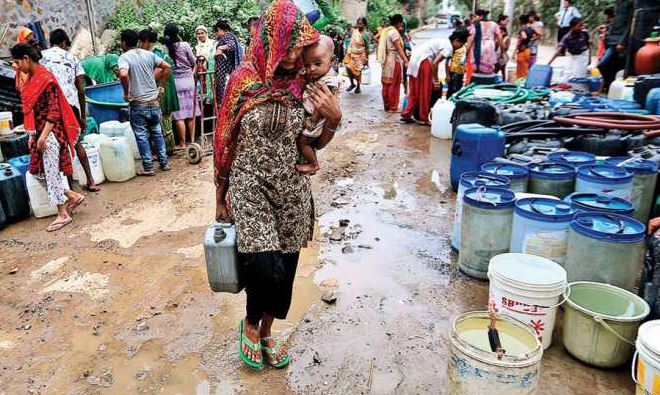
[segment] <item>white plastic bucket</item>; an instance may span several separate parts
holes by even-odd
[[[654,320],[645,323],[640,326],[636,343],[637,350],[633,359],[632,368],[632,376],[633,380],[637,385],[636,394],[639,395],[654,394],[652,395],[660,394],[660,320]]]
[[[529,325],[537,335],[544,349],[550,347],[552,340],[552,334],[555,323],[557,307],[563,303],[562,296],[566,287],[566,271],[558,264],[548,259],[532,255],[519,253],[507,253],[495,256],[490,260],[488,274],[490,280],[489,297],[489,304],[493,304],[498,312],[507,314]]]

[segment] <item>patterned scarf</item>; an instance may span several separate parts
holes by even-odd
[[[319,40],[319,33],[313,28],[304,15],[291,0],[275,0],[260,19],[257,25],[257,32],[245,54],[243,61],[230,77],[221,108],[214,138],[214,157],[216,186],[222,177],[227,178],[235,155],[240,123],[243,116],[256,106],[266,102],[278,102],[288,104],[297,104],[301,101],[305,80],[297,73],[291,78],[274,78],[278,66],[289,50],[313,44]],[[296,66],[296,70],[302,69],[302,58]]]
[[[393,26],[388,26],[381,30],[379,40],[377,52],[377,58],[381,64],[381,65],[385,65],[387,58],[387,46],[388,36],[390,32],[395,31],[398,33],[397,29]]]

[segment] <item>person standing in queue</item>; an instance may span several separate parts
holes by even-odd
[[[300,174],[296,168],[298,153],[296,140],[304,128],[304,112],[302,97],[305,81],[300,72],[303,66],[302,53],[305,47],[319,41],[319,33],[310,24],[303,13],[289,0],[275,0],[269,6],[243,62],[230,78],[214,135],[216,198],[216,221],[235,220],[238,253],[245,266],[243,275],[247,297],[246,316],[239,324],[239,355],[245,365],[258,369],[266,365],[281,369],[288,364],[290,357],[284,344],[276,341],[271,334],[274,319],[285,319],[291,303],[294,279],[300,251],[311,238],[314,221],[313,203],[309,177]],[[310,97],[319,113],[326,121],[320,137],[315,140],[315,149],[322,149],[329,141],[342,120],[338,99],[322,83],[313,88]]]
[[[86,177],[87,184],[82,187],[91,192],[97,192],[101,189],[95,184],[86,152],[82,144],[82,139],[87,126],[86,123],[86,101],[84,89],[84,85],[85,73],[79,61],[73,55],[68,52],[71,46],[71,42],[66,32],[62,29],[55,29],[50,34],[49,41],[52,48],[42,51],[43,59],[39,62],[55,76],[67,100],[74,112],[79,122],[80,128],[79,138],[76,142],[75,146],[75,150]]]
[[[227,20],[221,19],[214,25],[214,30],[216,37],[216,47],[214,55],[215,59],[215,86],[216,108],[222,105],[225,89],[227,79],[232,72],[237,68],[241,61],[243,56],[243,50],[238,39],[234,34]]]
[[[611,83],[615,80],[617,72],[625,67],[626,55],[633,13],[634,0],[616,0],[614,7],[614,19],[609,27],[605,42],[606,50],[597,67],[603,78],[602,94],[608,92]]]
[[[404,30],[404,22],[402,14],[396,14],[390,17],[390,25],[381,31],[378,46],[378,58],[382,67],[382,75],[381,79],[382,87],[382,95],[385,111],[391,113],[395,113],[399,112],[399,103],[402,79],[403,79],[403,70],[408,64],[408,59],[404,51],[401,34]]]
[[[153,160],[149,137],[153,140],[161,170],[166,171],[171,170],[168,160],[165,143],[161,127],[162,111],[161,113],[159,98],[165,94],[165,88],[170,71],[170,66],[152,52],[137,47],[138,41],[138,33],[130,29],[121,32],[120,39],[123,52],[119,59],[119,77],[123,88],[125,101],[129,103],[130,109],[130,123],[136,138],[143,166],[143,170],[137,173],[142,176],[154,176]],[[157,85],[154,75],[157,68],[160,68],[160,86]]]
[[[368,66],[369,42],[369,36],[366,30],[367,20],[363,17],[357,18],[356,26],[353,30],[349,45],[343,60],[346,66],[346,69],[350,83],[347,92],[353,91],[357,94],[361,94],[361,82],[362,70]]]

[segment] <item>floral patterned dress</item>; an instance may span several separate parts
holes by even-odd
[[[244,115],[241,121],[236,153],[231,168],[229,194],[231,209],[236,224],[238,250],[242,253],[254,253],[270,251],[280,251],[284,253],[296,253],[311,239],[313,225],[313,203],[309,178],[298,173],[295,167],[298,157],[296,141],[303,128],[304,122],[304,110],[301,106],[295,107],[273,102],[258,105]]]

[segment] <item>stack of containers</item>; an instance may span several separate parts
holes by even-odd
[[[523,193],[527,192],[527,188],[529,176],[529,169],[524,166],[516,164],[496,162],[487,162],[481,166],[481,170],[485,172],[500,176],[505,176],[511,181],[510,188],[514,193]]]
[[[575,177],[575,169],[571,164],[556,162],[542,162],[529,165],[529,175],[528,192],[533,194],[548,195],[554,196],[562,199],[574,191]]]
[[[575,192],[585,192],[601,194],[609,196],[616,197],[631,201],[633,186],[633,174],[625,168],[611,165],[583,165],[578,168],[575,188]]]
[[[471,276],[482,279],[487,279],[488,264],[491,258],[497,255],[508,252],[511,239],[511,229],[515,196],[511,190],[502,188],[481,186],[466,190],[463,199],[460,251],[458,262],[459,269]]]
[[[646,160],[639,158],[617,157],[613,157],[606,160],[606,164],[625,168],[633,174],[633,181],[631,201],[635,207],[635,211],[632,216],[644,224],[648,221],[653,203],[653,198],[656,185],[658,169],[658,164],[652,161]]]
[[[564,200],[572,206],[572,207],[580,212],[601,212],[617,214],[629,216],[634,212],[634,205],[630,202],[626,200],[601,194],[591,193],[580,193],[576,192],[566,197]]]
[[[481,171],[470,171],[462,173],[460,180],[455,208],[454,220],[451,237],[451,246],[453,250],[458,252],[460,247],[462,216],[463,197],[466,190],[470,188],[481,186],[491,186],[505,188],[509,188],[510,184],[510,180],[506,177],[493,175],[489,173]]]
[[[568,238],[568,230],[576,210],[564,201],[545,198],[524,198],[516,201],[514,212],[510,248],[511,253],[524,253],[547,258],[563,266],[565,264]]]

